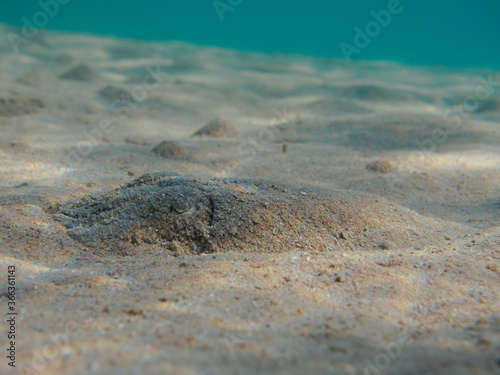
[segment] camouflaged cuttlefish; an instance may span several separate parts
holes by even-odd
[[[130,254],[135,249],[150,246],[171,251],[175,254],[195,254],[217,252],[280,252],[300,249],[325,251],[339,249],[385,249],[397,247],[419,247],[423,242],[444,237],[439,233],[447,229],[446,223],[422,216],[408,209],[376,196],[354,191],[321,189],[316,187],[292,185],[259,180],[223,178],[203,179],[162,172],[151,174],[146,174],[124,186],[104,194],[86,196],[80,202],[67,203],[57,207],[55,218],[66,225],[69,236],[98,251],[112,251],[117,253]]]

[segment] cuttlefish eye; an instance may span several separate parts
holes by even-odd
[[[187,200],[183,200],[179,201],[175,201],[172,206],[172,211],[177,214],[182,215],[189,215],[195,212],[195,205]]]

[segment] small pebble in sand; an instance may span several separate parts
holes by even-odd
[[[288,145],[286,143],[282,145],[282,151],[283,153],[287,153],[288,149]]]
[[[112,100],[116,100],[124,102],[135,102],[135,101],[131,94],[125,90],[116,86],[108,85],[99,91],[98,94],[102,97],[106,99]]]
[[[378,160],[374,162],[370,163],[366,165],[366,169],[376,172],[381,173],[387,173],[391,172],[394,168],[395,166],[394,162],[390,161],[391,160],[381,159],[383,160]]]
[[[67,71],[60,76],[61,79],[73,80],[87,82],[91,82],[98,81],[100,77],[98,73],[87,65],[81,64]]]
[[[17,116],[35,113],[44,106],[41,100],[37,99],[22,97],[17,98],[0,98],[0,116]]]
[[[242,137],[238,132],[235,127],[228,122],[228,120],[221,118],[215,118],[207,124],[196,131],[192,136],[205,136],[217,138],[232,139],[239,139]]]
[[[159,156],[166,158],[179,159],[184,158],[186,153],[186,149],[181,145],[177,142],[173,141],[163,141],[151,150],[152,152]]]

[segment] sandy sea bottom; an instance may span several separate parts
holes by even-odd
[[[125,373],[218,374],[291,373],[344,374],[491,374],[500,372],[500,194],[500,72],[405,66],[389,62],[358,62],[349,64],[342,60],[248,53],[172,42],[161,44],[82,35],[43,32],[15,53],[5,38],[0,47],[0,261],[5,281],[8,265],[16,268],[16,368],[19,373],[62,374],[121,374]],[[428,219],[454,226],[452,236],[410,247],[402,243],[377,249],[332,247],[329,251],[309,251],[297,247],[271,254],[265,246],[191,256],[141,244],[133,256],[99,251],[68,236],[67,228],[53,218],[53,206],[114,189],[146,173],[164,171],[201,178],[255,178],[371,193],[410,209]],[[6,315],[8,290],[4,282],[1,313]],[[2,318],[2,333],[5,337],[10,325]],[[2,33],[20,31],[2,25]],[[3,360],[1,372],[10,370]]]

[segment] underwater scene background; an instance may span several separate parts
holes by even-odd
[[[329,57],[343,57],[344,53],[340,46],[343,42],[363,51],[352,55],[355,59],[390,60],[419,65],[437,64],[452,67],[482,67],[499,68],[500,61],[500,2],[492,0],[471,1],[467,0],[370,0],[336,1],[329,0],[301,1],[230,0],[144,1],[124,0],[119,2],[91,0],[60,0],[60,11],[46,22],[46,28],[63,31],[97,33],[141,40],[160,41],[178,40],[203,45],[262,52],[290,53]],[[14,1],[2,0],[0,7],[0,21],[22,27],[25,23],[23,16],[30,22],[36,22],[32,16],[45,7],[35,0]],[[357,47],[354,40],[357,34],[356,27],[368,34],[366,39],[361,38]],[[50,10],[52,1],[42,1]],[[393,11],[387,16],[389,7]]]
[[[288,374],[394,375],[409,374],[500,374],[500,1],[390,0],[357,1],[187,0],[180,1],[0,0],[0,323],[0,374],[179,374],[183,375]]]

